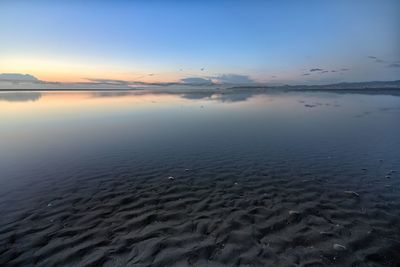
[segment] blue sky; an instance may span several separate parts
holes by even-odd
[[[325,83],[347,81],[388,80],[400,79],[400,30],[400,1],[383,0],[344,1],[223,1],[148,1],[6,1],[0,1],[0,73],[29,73],[43,80],[56,81],[83,81],[87,79],[107,79],[136,80],[152,82],[167,82],[196,77],[211,79],[241,75],[251,81],[273,83]],[[309,69],[322,69],[311,73]]]

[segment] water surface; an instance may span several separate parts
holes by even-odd
[[[243,92],[226,94],[208,93],[165,94],[157,92],[0,92],[0,208],[3,219],[0,234],[3,238],[0,263],[25,263],[31,258],[38,264],[58,264],[61,258],[72,264],[93,258],[92,252],[97,248],[105,251],[99,263],[105,264],[163,265],[203,263],[205,256],[208,262],[225,265],[246,264],[284,264],[293,263],[350,264],[373,263],[387,265],[399,263],[400,239],[400,197],[399,193],[400,147],[400,96],[380,94],[353,94],[314,92],[276,92],[257,94]],[[151,257],[146,255],[148,239],[122,241],[123,236],[164,220],[170,229],[155,231],[165,240],[184,238],[192,231],[175,232],[179,224],[191,222],[197,227],[202,218],[209,229],[200,231],[189,244],[199,244],[214,234],[212,246],[196,259],[188,252],[177,250],[166,255],[160,250],[154,250]],[[82,254],[58,254],[61,248],[44,252],[40,249],[56,246],[57,238],[72,239],[83,232],[75,229],[79,223],[74,213],[88,214],[87,209],[97,210],[109,203],[114,203],[110,212],[103,214],[94,213],[100,225],[108,220],[107,226],[92,229],[112,231],[100,244],[88,246]],[[115,219],[125,211],[124,205],[143,200],[148,207],[157,206],[154,217],[138,224],[129,225],[141,214],[129,216],[120,221]],[[47,236],[37,245],[26,232],[27,226],[33,234]],[[127,252],[116,253],[114,244],[126,243]],[[208,198],[206,207],[195,209],[187,207]],[[65,227],[77,230],[72,235],[58,235]],[[248,244],[235,243],[234,238],[253,240]],[[344,252],[333,249],[336,242],[346,247]],[[180,245],[167,243],[166,249],[183,247],[184,242]],[[128,208],[134,215],[140,205]],[[163,212],[173,215],[157,219]],[[221,243],[234,246],[223,250]],[[163,203],[154,199],[170,197]],[[128,257],[134,247],[139,252]],[[213,223],[221,224],[221,233]],[[258,221],[259,216],[265,216],[262,223]],[[231,257],[224,258],[225,253],[232,253]],[[239,238],[233,234],[239,230]]]

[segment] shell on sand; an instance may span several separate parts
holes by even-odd
[[[343,251],[347,249],[344,245],[338,244],[334,244],[333,247],[334,250],[339,251]]]

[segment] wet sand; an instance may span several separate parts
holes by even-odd
[[[284,266],[371,266],[398,266],[400,262],[400,202],[398,192],[392,188],[400,186],[392,180],[399,180],[398,173],[392,173],[389,178],[370,179],[368,170],[359,170],[364,184],[349,184],[344,177],[327,175],[316,177],[312,174],[297,176],[288,171],[280,171],[286,166],[274,164],[278,171],[246,169],[241,172],[234,170],[220,170],[217,163],[213,169],[171,169],[172,176],[161,175],[157,170],[136,172],[136,177],[94,177],[76,182],[65,181],[56,188],[51,184],[35,193],[36,197],[24,200],[27,207],[13,213],[14,220],[3,221],[0,230],[0,262],[2,266],[76,266]]]
[[[305,114],[300,124],[308,126],[304,130],[290,117],[292,125],[287,123],[287,115],[282,113],[283,119],[275,120],[274,111],[278,113],[277,98],[270,102],[262,101],[262,108],[272,104],[271,110],[263,112],[257,109],[252,113],[241,106],[234,120],[230,121],[234,110],[230,104],[226,110],[218,110],[218,119],[206,113],[211,107],[199,108],[182,118],[175,113],[162,117],[165,125],[154,119],[155,128],[145,128],[147,132],[155,133],[154,137],[131,138],[139,127],[131,121],[133,115],[120,122],[121,133],[116,132],[117,126],[108,121],[106,127],[113,126],[113,136],[99,135],[90,150],[85,144],[93,139],[93,132],[104,132],[100,126],[95,127],[91,117],[90,140],[84,137],[85,127],[77,123],[77,136],[70,134],[64,143],[61,135],[56,137],[60,147],[50,146],[60,157],[44,156],[43,160],[29,158],[30,164],[15,163],[15,167],[3,167],[3,173],[10,182],[3,179],[0,197],[0,266],[400,266],[400,181],[399,140],[396,136],[398,112],[392,98],[380,109],[361,117],[355,115],[370,109],[357,107],[350,116],[342,116],[342,110],[351,105],[342,98],[300,99],[296,97],[282,103],[294,105],[297,109],[289,114]],[[314,129],[316,115],[326,112],[342,118],[343,129],[332,123],[323,124],[324,116]],[[303,105],[316,102],[331,101],[331,105],[318,105],[310,109]],[[79,146],[71,148],[71,156],[65,147],[72,147],[68,140],[80,141]],[[179,128],[179,124],[188,126],[194,118],[193,129]],[[167,127],[170,122],[177,122],[169,133]],[[264,116],[251,121],[255,113]],[[243,116],[241,123],[237,124],[239,116]],[[132,124],[132,129],[121,127]],[[75,124],[66,124],[69,130]]]

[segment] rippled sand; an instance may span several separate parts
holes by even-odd
[[[2,225],[0,233],[1,240],[0,263],[5,266],[27,266],[31,265],[48,266],[72,265],[87,266],[176,266],[280,266],[284,265],[319,266],[325,265],[360,266],[371,264],[394,266],[400,262],[400,245],[399,241],[400,225],[400,203],[398,191],[392,188],[398,188],[399,173],[392,173],[389,178],[382,177],[371,180],[369,170],[360,170],[359,179],[364,180],[361,184],[347,181],[339,174],[336,178],[322,173],[320,177],[304,174],[299,176],[289,171],[282,171],[285,167],[284,163],[275,165],[276,171],[255,169],[249,166],[241,171],[234,169],[222,169],[216,164],[210,169],[176,169],[169,171],[175,179],[170,179],[156,170],[136,173],[135,178],[129,175],[116,177],[96,177],[75,182],[66,181],[56,190],[50,185],[42,191],[43,197],[28,209],[21,211],[15,220]]]

